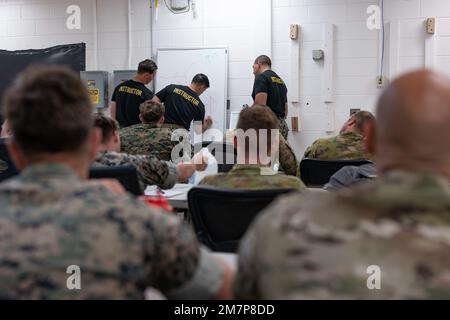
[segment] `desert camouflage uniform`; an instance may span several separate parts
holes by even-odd
[[[200,260],[205,258],[192,231],[171,214],[150,208],[127,195],[118,195],[101,186],[94,186],[82,181],[67,167],[50,163],[30,166],[19,176],[0,185],[0,292],[0,299],[143,299],[145,287],[154,287],[169,295],[189,283],[201,266]],[[68,266],[77,265],[81,271],[81,290],[69,290],[66,285],[71,274],[66,273]]]
[[[285,119],[278,119],[280,133],[282,137],[283,137],[286,141],[288,138],[289,129]]]
[[[289,175],[296,176],[297,170],[299,166],[299,163],[297,159],[293,150],[287,141],[281,136],[280,135],[279,155],[280,169],[282,169],[285,174]]]
[[[376,181],[365,183],[336,193],[292,195],[282,198],[263,211],[241,244],[235,291],[237,299],[421,299],[450,298],[450,183],[448,179],[425,172],[391,171]],[[376,285],[374,278],[368,279],[377,271],[371,271],[370,266],[379,266],[381,290],[368,290],[368,284]]]
[[[369,159],[372,157],[366,152],[363,137],[363,136],[357,133],[350,132],[346,132],[334,137],[323,139],[318,139],[305,151],[304,158],[310,158],[326,160],[352,160]]]
[[[120,166],[131,165],[136,167],[139,182],[143,191],[147,185],[157,185],[164,189],[169,189],[173,187],[178,180],[178,168],[172,163],[160,160],[154,156],[134,155],[130,155],[122,153],[110,152],[102,152],[97,154],[95,161],[93,166]]]
[[[162,126],[162,128],[168,128],[173,130],[180,129],[186,129],[183,126],[175,124],[163,123]]]
[[[135,155],[153,155],[162,160],[169,161],[171,160],[171,153],[174,146],[179,142],[171,140],[172,134],[172,130],[168,128],[161,128],[151,124],[137,124],[132,126],[120,129],[121,151],[123,153]]]
[[[287,175],[296,176],[299,165],[298,161],[293,150],[287,141],[282,137],[284,136],[279,135],[279,157],[280,169]],[[234,144],[235,131],[227,131],[225,134],[224,139],[227,143]]]
[[[277,174],[269,168],[258,165],[241,165],[237,164],[227,173],[223,173],[211,176],[207,176],[201,180],[200,185],[207,185],[225,188],[254,190],[263,189],[288,188],[300,189],[304,187],[303,183],[296,177],[279,174]]]

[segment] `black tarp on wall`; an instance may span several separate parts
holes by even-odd
[[[75,72],[85,71],[86,63],[86,47],[85,43],[61,45],[43,49],[35,49],[12,51],[0,50],[0,100],[3,93],[9,86],[17,75],[20,72],[30,65],[35,64],[51,64],[66,65],[73,69]]]

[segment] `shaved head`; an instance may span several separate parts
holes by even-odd
[[[400,77],[387,87],[380,97],[377,108],[377,128],[375,152],[377,165],[380,172],[392,169],[402,169],[432,171],[450,177],[450,78],[438,73],[430,71],[417,71]]]

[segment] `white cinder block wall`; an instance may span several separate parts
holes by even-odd
[[[271,0],[195,0],[196,18],[192,12],[184,14],[174,15],[162,4],[158,10],[158,17],[155,28],[154,37],[155,50],[159,48],[225,46],[229,47],[229,69],[228,98],[230,102],[230,111],[239,111],[243,104],[252,104],[251,94],[253,83],[252,65],[256,56],[262,54],[271,55]]]
[[[379,4],[379,0],[195,0],[196,16],[191,12],[175,16],[167,10],[161,0],[154,31],[153,52],[162,47],[189,47],[226,45],[230,48],[229,79],[229,97],[232,110],[239,110],[242,104],[251,103],[252,76],[251,67],[253,59],[260,54],[268,54],[273,58],[274,68],[288,84],[288,88],[293,92],[291,77],[292,63],[290,57],[292,42],[289,37],[289,24],[295,23],[301,26],[300,41],[299,103],[290,104],[290,115],[299,115],[301,132],[291,134],[290,141],[299,155],[314,139],[335,133],[348,116],[351,108],[373,110],[379,90],[375,84],[379,68],[379,31],[367,29],[366,22],[369,16],[366,12],[369,5]],[[93,15],[95,0],[2,0],[0,4],[0,49],[14,49],[41,48],[64,43],[87,42],[87,69],[111,70],[128,68],[128,25],[126,0],[97,0],[97,20]],[[414,68],[431,67],[450,73],[450,0],[385,0],[385,22],[392,25],[386,29],[385,76],[392,77]],[[132,68],[139,61],[152,55],[151,44],[150,0],[132,0]],[[323,49],[325,45],[324,27],[328,22],[335,25],[335,53],[333,68],[334,93],[330,104],[324,104],[322,95],[324,71],[324,63],[312,61],[311,54],[312,49]],[[66,9],[69,4],[78,4],[82,10],[82,29],[73,31],[65,29]],[[427,17],[437,17],[436,34],[432,37],[425,34],[425,21]],[[334,132],[326,132],[329,115],[334,115]]]
[[[324,127],[327,120],[326,105],[323,101],[322,92],[324,70],[323,65],[312,60],[311,50],[324,48],[324,23],[335,23],[334,92],[333,103],[328,104],[335,115],[335,129],[338,130],[349,114],[351,108],[358,108],[373,111],[377,97],[380,91],[376,85],[376,78],[379,71],[379,30],[368,30],[366,22],[369,15],[366,11],[370,4],[380,5],[380,1],[362,0],[272,0],[273,11],[272,42],[274,67],[289,84],[289,71],[290,67],[289,50],[292,44],[289,35],[289,24],[294,23],[301,25],[300,102],[291,106],[292,113],[299,115],[303,131],[290,136],[290,140],[299,154],[316,138],[328,135]],[[404,72],[417,68],[432,67],[450,74],[450,0],[384,0],[385,23],[392,24],[385,31],[386,48],[384,69],[386,76],[393,78]],[[425,20],[429,17],[437,17],[436,33],[433,37],[426,34]],[[434,40],[434,48],[425,57],[426,37]],[[390,29],[396,26],[398,31],[393,33],[394,37],[390,39]],[[390,56],[390,45],[396,49],[397,55]],[[426,59],[431,62],[425,64]]]
[[[28,49],[33,48],[38,49],[63,44],[85,42],[87,47],[86,58],[86,70],[100,70],[111,71],[121,69],[128,69],[128,1],[122,0],[5,0],[0,3],[0,49],[13,50]],[[131,68],[136,68],[138,62],[150,56],[151,37],[150,32],[150,2],[145,0],[131,0],[131,35],[132,43]],[[81,30],[69,30],[66,26],[66,21],[69,15],[66,11],[70,5],[78,5],[81,9]]]

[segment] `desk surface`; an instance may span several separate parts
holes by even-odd
[[[195,185],[189,184],[177,184],[171,189],[165,190],[161,190],[156,186],[148,186],[145,191],[145,196],[158,196],[158,191],[162,192],[162,196],[166,198],[171,206],[177,209],[188,209],[187,195],[189,190]]]
[[[171,206],[177,209],[188,209],[187,195],[189,191],[195,185],[191,184],[176,184],[172,189],[166,190],[161,190],[162,194],[168,201]],[[145,191],[145,195],[150,196],[156,196],[159,189],[157,186],[148,186]],[[307,188],[308,191],[315,193],[325,193],[329,191],[319,188]]]

